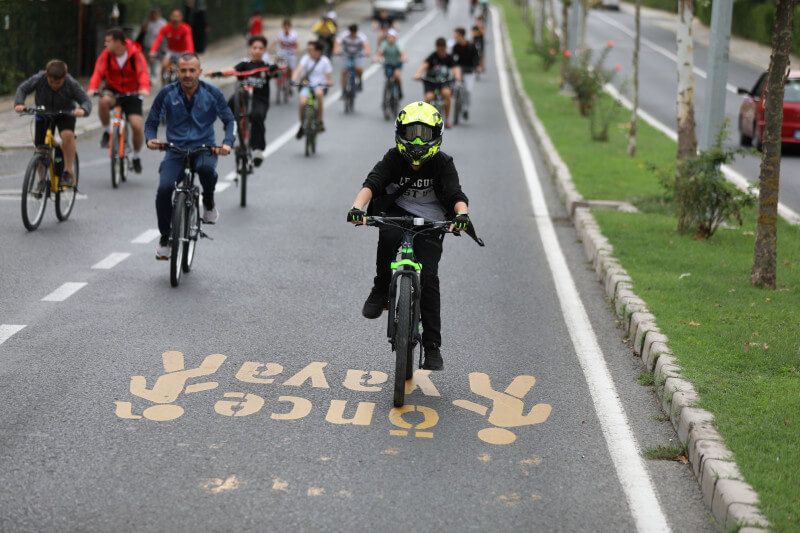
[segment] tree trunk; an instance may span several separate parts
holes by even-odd
[[[579,1],[582,7],[581,12],[581,19],[579,22],[579,34],[578,36],[576,52],[579,50],[583,50],[586,46],[586,35],[587,21],[589,6],[589,2],[586,0],[574,0]]]
[[[751,274],[751,283],[759,287],[775,289],[776,285],[777,243],[777,227],[781,148],[781,136],[785,77],[787,73],[792,37],[794,0],[777,0],[773,34],[772,51],[765,95],[765,121],[762,139],[763,146],[760,173],[759,212],[754,250],[754,258]]]
[[[562,24],[561,47],[562,51],[568,50],[569,36],[568,24],[569,20],[569,7],[570,3],[566,0],[562,0]],[[569,59],[562,52],[561,63],[561,89],[565,89],[567,81],[567,71]]]
[[[555,31],[557,24],[556,25],[557,18],[557,14],[554,2],[554,0],[548,0],[550,14],[549,16],[552,22],[552,31],[556,32]],[[547,16],[545,16],[545,21],[547,20]]]
[[[634,70],[633,83],[634,87],[633,96],[633,101],[629,133],[628,156],[633,157],[636,151],[636,143],[638,112],[639,90],[639,60],[641,31],[640,22],[641,0],[636,0],[635,7],[635,37],[633,57],[633,66]]]
[[[677,42],[678,72],[678,94],[677,111],[678,133],[678,149],[677,156],[679,160],[693,159],[696,155],[697,143],[695,129],[694,104],[693,42],[692,37],[692,25],[694,6],[694,0],[680,0],[678,11]]]

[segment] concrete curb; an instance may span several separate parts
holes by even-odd
[[[690,462],[705,502],[718,522],[726,531],[737,530],[751,533],[766,531],[770,524],[757,508],[758,496],[751,486],[744,481],[733,458],[733,452],[726,447],[721,436],[713,426],[713,414],[696,406],[700,397],[691,383],[680,376],[682,371],[667,344],[669,339],[657,328],[655,316],[649,312],[644,301],[634,293],[632,279],[613,256],[613,248],[600,229],[586,202],[575,187],[569,170],[557,152],[543,125],[536,115],[533,104],[524,89],[512,51],[510,37],[504,19],[502,19],[503,45],[514,87],[515,94],[547,166],[554,178],[559,196],[565,205],[605,291],[628,334],[635,354],[640,356],[647,369],[654,372],[656,383],[656,392],[682,443],[686,446]]]

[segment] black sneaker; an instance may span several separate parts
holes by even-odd
[[[59,182],[60,185],[64,187],[73,187],[75,184],[74,178],[71,172],[67,171],[64,171]]]
[[[376,289],[378,288],[373,287],[362,308],[362,315],[369,319],[375,319],[381,316],[383,310],[387,308],[388,304],[388,296],[386,292]]]
[[[402,89],[398,89],[398,96],[401,101],[404,98]]]
[[[142,166],[140,158],[134,158],[132,161],[133,165],[133,169],[135,173],[140,174],[141,174],[142,170]]]
[[[464,120],[468,120],[469,118],[469,113],[468,111],[464,111],[463,114],[463,118]]]
[[[325,127],[323,122],[321,121],[318,122],[317,130],[320,134],[321,133],[325,131]]]
[[[298,140],[302,138],[304,134],[304,129],[302,125],[301,125],[296,135],[296,139],[298,139]]]
[[[101,148],[108,148],[109,146],[109,133],[108,131],[104,131],[102,135],[102,136],[100,144]]]
[[[421,368],[436,371],[440,371],[444,369],[443,360],[439,348],[435,346],[432,346],[424,348],[424,363]]]

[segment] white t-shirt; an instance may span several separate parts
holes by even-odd
[[[122,70],[123,66],[127,60],[129,55],[127,49],[123,55],[119,56],[115,56],[115,58],[118,64]]]
[[[306,53],[301,59],[299,65],[304,69],[300,79],[307,78],[311,86],[315,86],[327,84],[327,75],[332,73],[332,66],[330,61],[326,56],[322,55],[318,62],[313,59]]]
[[[290,30],[288,36],[283,30],[277,35],[276,39],[281,49],[284,54],[292,54],[296,53],[296,45],[298,42],[298,38],[297,34],[294,30]]]

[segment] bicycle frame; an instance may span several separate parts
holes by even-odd
[[[53,131],[52,122],[48,123],[48,124],[45,136],[45,144],[48,148],[46,156],[47,163],[50,179],[50,192],[54,194],[59,191],[59,177],[55,171],[54,158],[54,152],[56,148],[60,148],[62,146],[56,140]]]
[[[127,119],[120,105],[116,105],[114,108],[114,113],[110,123],[110,128],[113,134],[114,129],[118,129],[119,133],[119,142],[118,151],[120,159],[125,157],[125,148]],[[113,146],[109,142],[109,156],[113,158]]]
[[[404,233],[400,249],[400,260],[392,262],[390,266],[393,272],[389,290],[389,302],[395,302],[397,285],[400,277],[406,276],[411,278],[414,297],[414,306],[412,318],[412,330],[413,334],[412,345],[415,346],[421,342],[421,337],[419,333],[419,326],[421,318],[421,309],[420,305],[421,285],[420,273],[423,266],[414,259],[413,245],[414,233],[407,229]],[[387,333],[389,340],[394,350],[396,318],[390,311],[388,318]],[[422,363],[422,352],[420,352],[420,367]]]

